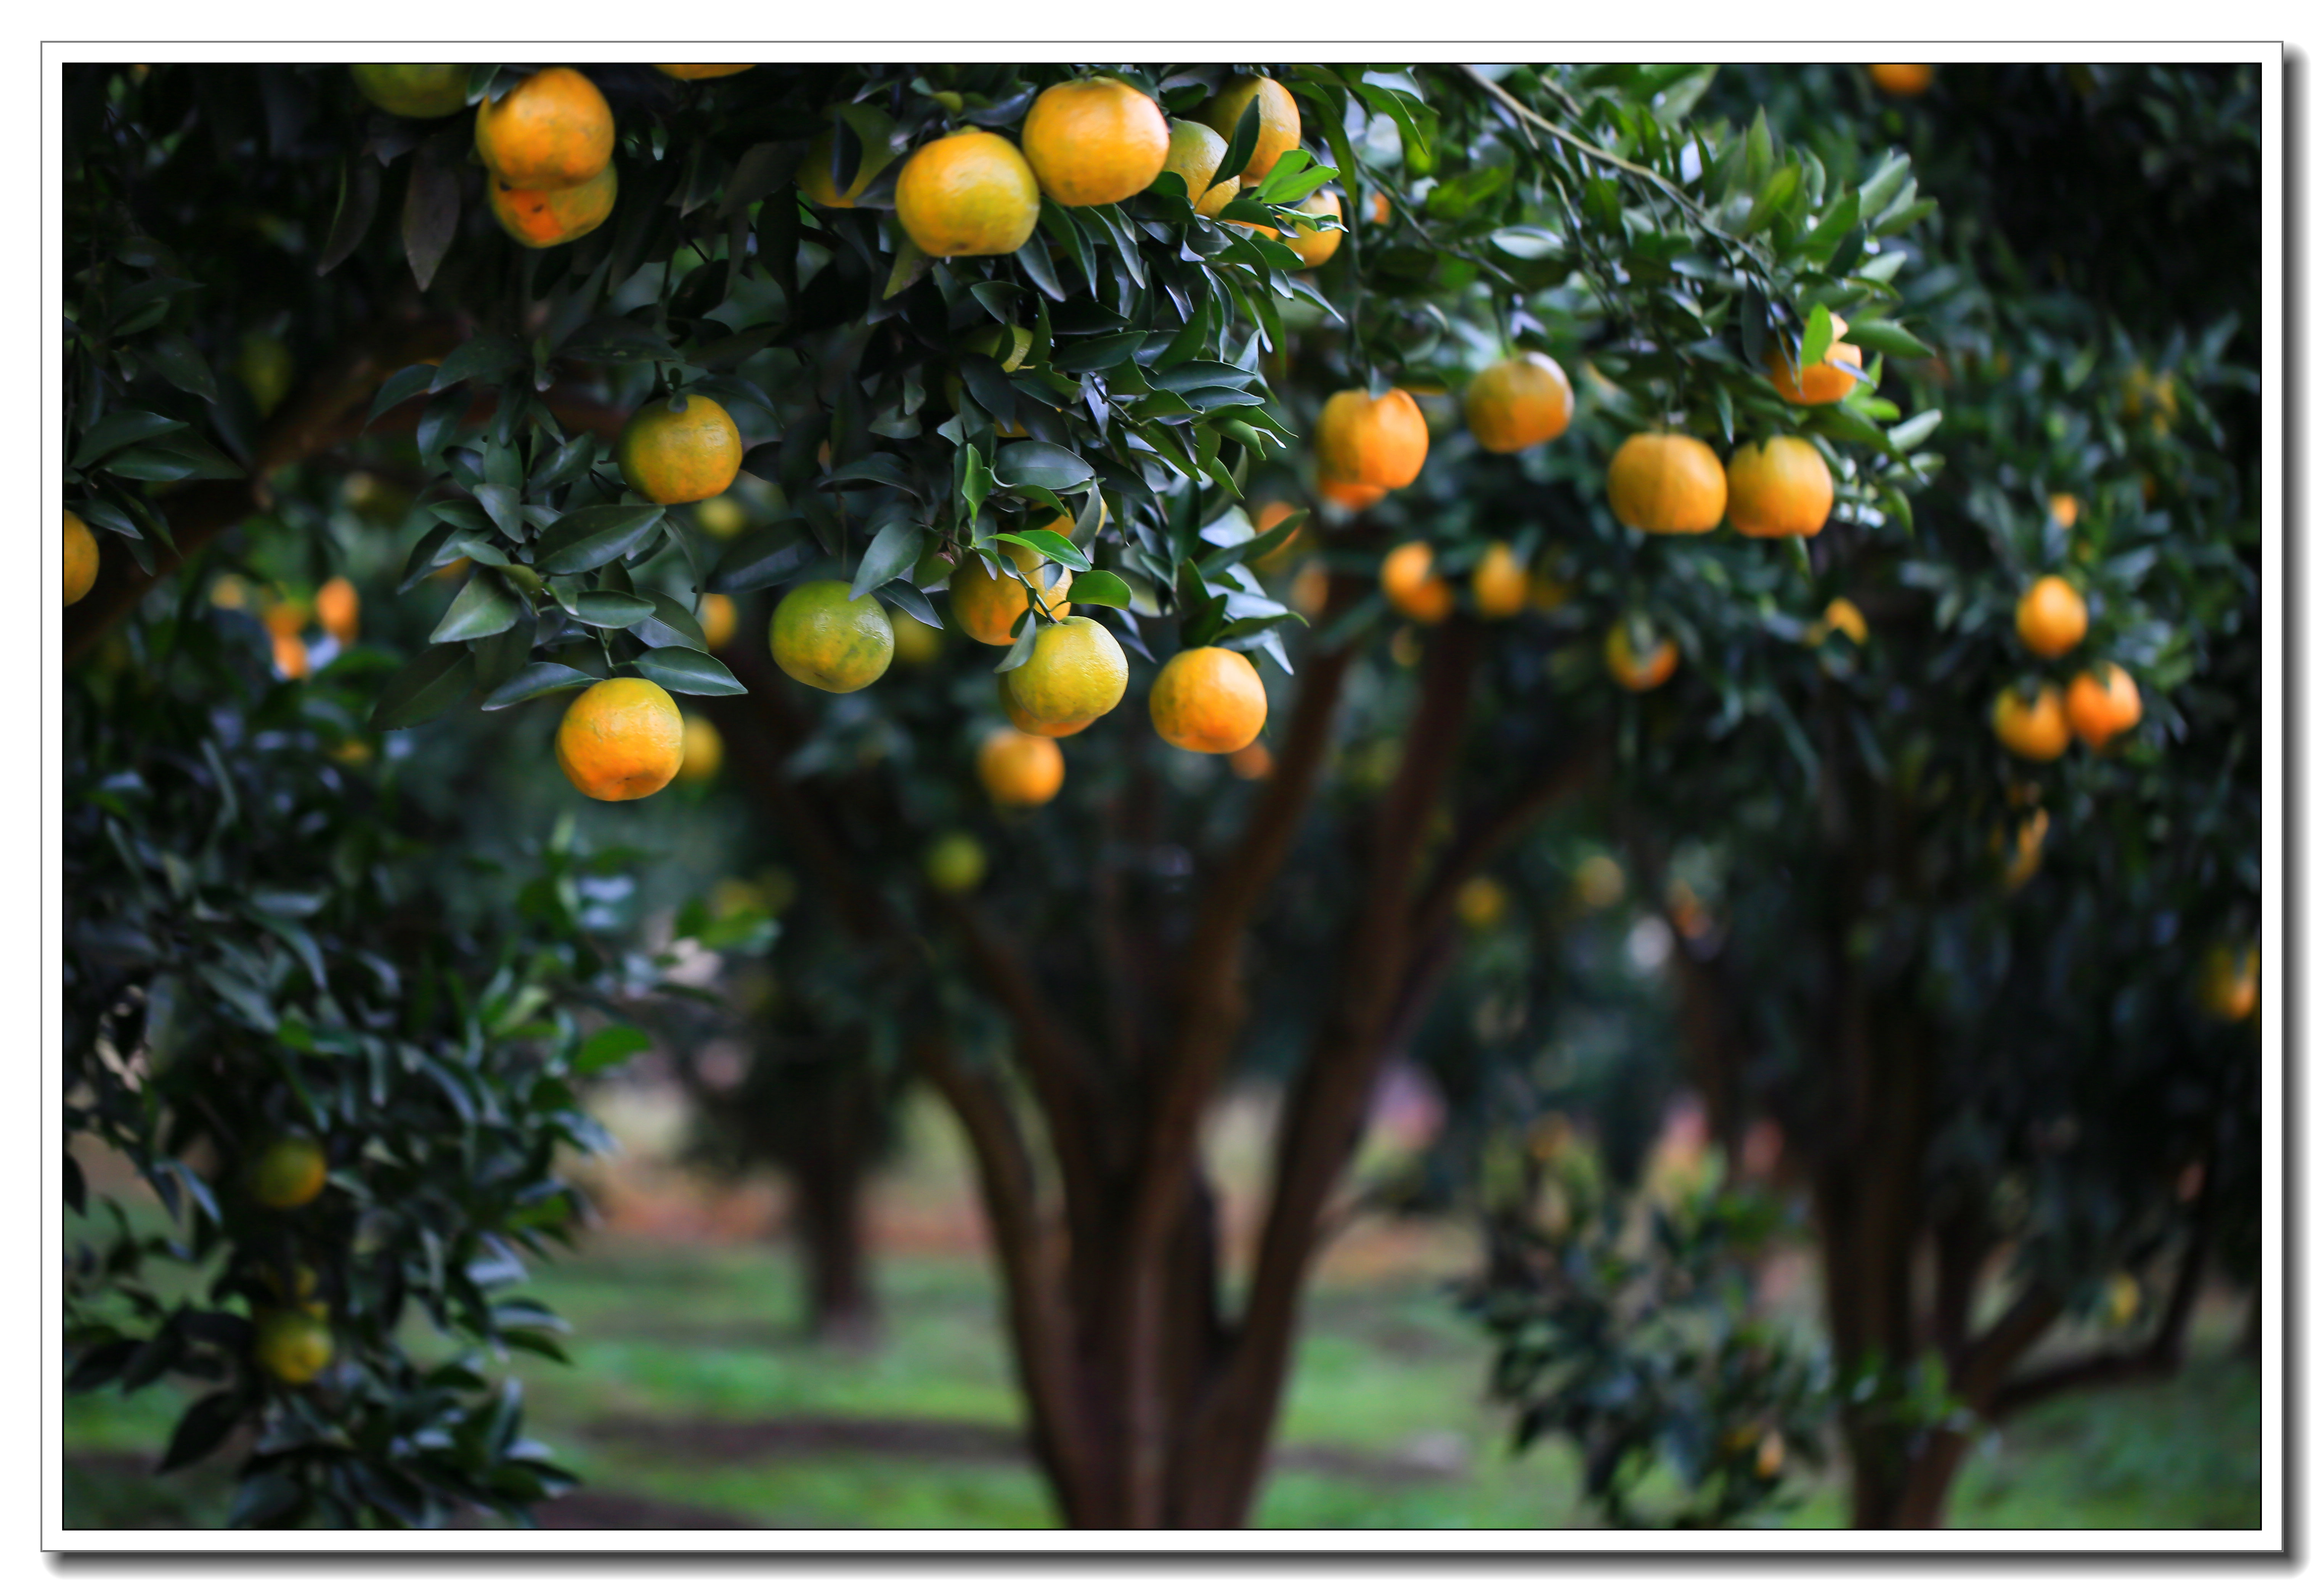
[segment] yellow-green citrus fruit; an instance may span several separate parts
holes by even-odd
[[[552,189],[513,189],[488,173],[486,184],[489,208],[504,233],[526,248],[543,249],[576,240],[596,229],[610,215],[618,194],[617,168],[610,162],[595,177],[570,188]]]
[[[312,1381],[328,1367],[337,1349],[328,1325],[313,1312],[294,1307],[261,1311],[254,1319],[254,1357],[261,1367],[274,1378],[287,1384],[302,1385]]]
[[[413,118],[433,118],[455,114],[466,108],[470,68],[466,65],[394,65],[367,63],[352,65],[348,70],[359,93],[374,106],[392,115]]]
[[[953,896],[974,891],[986,872],[986,855],[981,843],[971,834],[956,831],[939,835],[929,846],[923,861],[925,875],[932,888]]]
[[[1227,142],[1205,124],[1176,119],[1170,122],[1170,141],[1163,170],[1178,175],[1198,216],[1213,218],[1240,191],[1240,180],[1231,174],[1220,180],[1217,170],[1227,152]]]
[[[1191,751],[1218,754],[1236,752],[1254,741],[1265,726],[1268,706],[1265,689],[1257,671],[1246,654],[1218,647],[1200,647],[1183,650],[1169,658],[1158,673],[1149,693],[1149,714],[1156,730],[1170,744]]]
[[[706,397],[694,395],[649,404],[633,414],[623,428],[615,452],[622,475],[631,488],[655,503],[667,504],[696,502],[724,493],[738,474],[743,450],[738,428],[724,407]]]
[[[1738,530],[1753,537],[1812,536],[1819,533],[1828,520],[1835,493],[1830,469],[1813,444],[1801,437],[1778,436],[1761,443],[1745,443],[1737,447],[1727,464],[1727,517]]]
[[[69,607],[86,596],[97,579],[100,560],[97,540],[80,517],[68,510],[63,514],[63,604]]]
[[[1171,141],[1167,119],[1154,99],[1117,78],[1093,78],[1052,86],[1043,90],[1027,115],[1021,129],[1022,151],[1044,193],[1065,207],[1117,203],[1148,188],[1163,168]]]
[[[290,1210],[308,1204],[322,1192],[327,1179],[328,1165],[322,1148],[311,1139],[295,1137],[275,1140],[263,1150],[251,1166],[249,1183],[252,1197],[261,1204],[274,1210]]]
[[[943,631],[918,620],[900,609],[890,615],[897,660],[909,666],[922,665],[933,661],[943,650]]]
[[[270,415],[290,391],[295,373],[292,355],[281,339],[256,330],[246,333],[239,342],[234,368],[261,416]]]
[[[1010,673],[1009,689],[1019,706],[1035,721],[1045,723],[1071,723],[1102,716],[1118,704],[1127,688],[1127,658],[1109,629],[1084,616],[1074,616],[1054,624],[1041,625],[1027,661]]]
[[[1041,720],[1028,714],[1017,701],[1009,686],[1015,671],[996,675],[998,701],[1014,727],[1028,734],[1063,738],[1080,733],[1094,722],[1097,715],[1093,714],[1065,720]]]
[[[1302,132],[1299,106],[1289,90],[1272,78],[1256,76],[1233,77],[1199,112],[1199,118],[1221,136],[1222,145],[1231,144],[1243,113],[1255,97],[1260,106],[1259,139],[1244,169],[1237,175],[1245,182],[1256,183],[1267,176],[1281,155],[1296,147]]]
[[[683,719],[669,692],[656,683],[641,678],[623,677],[596,682],[573,700],[560,723],[555,744],[558,766],[577,790],[596,800],[617,801],[642,798],[659,791],[678,774],[684,759]]]
[[[1561,365],[1545,355],[1529,350],[1490,364],[1470,383],[1463,396],[1464,419],[1482,447],[1496,453],[1513,453],[1561,437],[1570,423],[1573,407],[1572,389]]]
[[[680,778],[692,783],[705,783],[715,778],[723,762],[723,738],[715,724],[706,718],[685,714],[682,718]]]
[[[847,581],[824,580],[803,583],[788,593],[776,608],[770,631],[772,657],[785,673],[801,683],[835,694],[853,693],[875,682],[887,671],[895,651],[892,627],[881,604],[872,595],[851,599]]]
[[[991,131],[968,130],[938,138],[914,150],[899,174],[895,191],[897,218],[913,243],[927,254],[939,258],[1012,254],[1032,236],[1039,212],[1040,189],[1032,167],[1014,144]]]
[[[573,188],[599,175],[611,159],[614,139],[613,117],[602,94],[586,75],[567,67],[555,67],[540,71],[516,85],[496,103],[488,98],[478,105],[475,145],[487,170],[513,189]]]

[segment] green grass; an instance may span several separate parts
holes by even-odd
[[[571,1367],[522,1361],[531,1428],[595,1489],[787,1527],[1038,1526],[1053,1520],[1039,1479],[1022,1461],[846,1450],[719,1459],[687,1439],[621,1433],[622,1423],[733,1423],[803,1417],[954,1422],[1014,1427],[1020,1404],[1004,1353],[991,1276],[981,1257],[899,1257],[880,1263],[888,1331],[875,1352],[853,1352],[798,1343],[793,1267],[778,1248],[604,1238],[538,1280],[538,1291],[574,1322]],[[1486,1348],[1440,1291],[1413,1281],[1326,1283],[1314,1289],[1281,1434],[1295,1460],[1276,1467],[1257,1515],[1268,1527],[1530,1527],[1595,1524],[1575,1504],[1576,1460],[1558,1443],[1510,1457],[1506,1416],[1480,1400]],[[1992,1527],[2256,1526],[2259,1494],[2259,1390],[2255,1368],[2225,1358],[2227,1322],[2206,1321],[2189,1371],[2172,1384],[2063,1399],[2030,1413],[1972,1459],[1955,1494],[1954,1525]],[[159,1480],[110,1467],[68,1470],[68,1522],[87,1526],[215,1523],[227,1484],[215,1469]],[[74,1455],[157,1453],[184,1395],[158,1387],[126,1400],[108,1393],[68,1403],[68,1450]],[[1377,1463],[1454,1460],[1459,1474],[1425,1481],[1351,1473],[1346,1455]],[[1838,1479],[1824,1478],[1784,1525],[1840,1525]],[[1298,1461],[1313,1447],[1342,1452],[1333,1469]]]

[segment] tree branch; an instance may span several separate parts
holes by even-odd
[[[1014,1116],[991,1081],[964,1069],[947,1040],[931,1030],[917,1039],[914,1052],[921,1072],[949,1104],[967,1136],[976,1161],[985,1209],[993,1220],[993,1248],[1005,1287],[1017,1367],[1030,1407],[1035,1441],[1052,1450],[1048,1474],[1067,1495],[1093,1475],[1088,1459],[1089,1441],[1071,1395],[1072,1338],[1060,1265],[1037,1209],[1033,1167]],[[1086,1517],[1089,1502],[1065,1499],[1068,1519]]]
[[[1412,894],[1421,851],[1466,727],[1480,640],[1474,622],[1459,615],[1445,623],[1432,641],[1397,775],[1375,811],[1362,897],[1351,922],[1335,996],[1278,1119],[1273,1187],[1249,1296],[1226,1373],[1211,1389],[1194,1424],[1222,1438],[1222,1426],[1237,1423],[1259,1434],[1269,1430],[1296,1325],[1300,1288],[1314,1252],[1320,1216],[1360,1134],[1381,1051],[1412,957]],[[1264,1456],[1255,1447],[1222,1444],[1218,1486],[1249,1487]]]

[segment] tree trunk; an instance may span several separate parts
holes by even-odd
[[[1903,1439],[1892,1430],[1877,1434],[1852,1426],[1849,1432],[1853,1459],[1850,1524],[1853,1528],[1870,1530],[1932,1530],[1943,1527],[1951,1488],[1970,1442],[1967,1434],[1948,1431],[1924,1431]],[[1877,1455],[1886,1461],[1885,1466],[1872,1459]]]
[[[794,1197],[794,1232],[801,1260],[807,1334],[818,1343],[866,1346],[877,1339],[879,1313],[869,1272],[864,1202],[868,1170],[853,1146],[835,1137],[824,1146],[811,1149],[790,1168]]]

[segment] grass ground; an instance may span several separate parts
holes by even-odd
[[[1019,1400],[1004,1355],[994,1288],[945,1155],[918,1156],[881,1197],[883,1340],[870,1352],[799,1343],[794,1272],[788,1254],[765,1239],[634,1231],[601,1233],[536,1288],[573,1322],[572,1366],[522,1363],[531,1430],[587,1481],[542,1524],[838,1527],[1025,1527],[1054,1524],[1047,1500],[1016,1438]],[[1278,1452],[1256,1521],[1266,1527],[1551,1527],[1596,1524],[1577,1505],[1575,1458],[1555,1442],[1510,1456],[1506,1417],[1481,1400],[1487,1349],[1443,1290],[1464,1257],[1457,1229],[1359,1228],[1333,1255],[1313,1292]],[[1960,1527],[2249,1527],[2258,1525],[2260,1395],[2256,1368],[2227,1355],[2234,1322],[2225,1312],[2201,1320],[2193,1363],[2173,1384],[2057,1400],[1987,1441],[1961,1478],[1951,1520]],[[159,1479],[149,1474],[185,1395],[160,1386],[126,1400],[107,1393],[68,1404],[67,1524],[96,1526],[215,1525],[228,1487],[223,1465]],[[1799,1507],[1767,1524],[1829,1528],[1843,1521],[1838,1478],[1803,1478]]]

